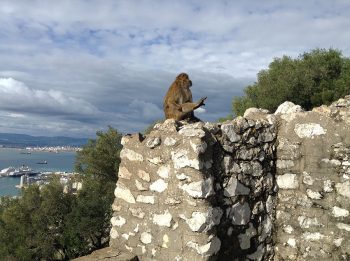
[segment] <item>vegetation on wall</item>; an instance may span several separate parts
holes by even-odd
[[[260,71],[257,76],[257,82],[246,87],[244,91],[245,95],[242,97],[235,97],[233,100],[233,111],[235,115],[242,115],[247,108],[254,107],[267,109],[271,112],[275,111],[279,105],[285,101],[290,101],[296,104],[301,105],[304,109],[308,110],[323,104],[327,105],[336,100],[346,95],[350,94],[350,59],[343,56],[340,51],[333,49],[326,50],[324,49],[316,49],[302,54],[296,58],[285,56],[281,58],[275,58],[270,64],[268,69]]]

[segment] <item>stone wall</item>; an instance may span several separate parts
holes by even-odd
[[[350,96],[346,99],[340,100],[329,107],[323,106],[308,112],[296,112],[279,114],[279,121],[277,157],[277,182],[279,187],[276,220],[276,239],[275,244],[276,260],[350,260],[350,145]]]
[[[124,136],[122,141],[123,147],[119,172],[119,178],[115,192],[116,199],[113,205],[114,216],[111,220],[112,225],[110,245],[123,251],[129,251],[138,256],[140,260],[233,260],[238,257],[256,260],[268,259],[273,255],[272,234],[272,225],[274,221],[275,186],[274,177],[275,140],[276,136],[274,124],[267,119],[248,120],[241,117],[222,125],[205,123],[188,124],[169,120],[155,126],[152,132],[145,138],[139,135]]]
[[[114,214],[111,220],[110,246],[114,249],[130,252],[142,260],[344,260],[350,260],[350,202],[350,96],[328,107],[323,106],[304,113],[300,107],[290,103],[283,103],[274,115],[260,109],[248,109],[244,116],[222,124],[206,123],[190,124],[169,120],[155,126],[151,133],[145,137],[139,134],[124,136],[122,142],[121,162],[113,207]]]

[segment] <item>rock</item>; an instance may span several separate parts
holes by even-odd
[[[164,213],[165,214],[154,214],[153,217],[153,223],[159,226],[164,226],[169,227],[171,226],[172,216],[168,211],[167,209]]]
[[[337,218],[339,217],[343,218],[349,216],[349,211],[345,209],[337,207],[338,206],[334,206],[332,209],[332,215]]]
[[[288,169],[294,166],[294,161],[290,160],[282,160],[278,159],[276,162],[276,167],[280,169]]]
[[[249,249],[251,247],[251,243],[250,242],[252,237],[253,237],[258,233],[252,224],[253,223],[249,223],[249,228],[245,230],[246,231],[242,234],[238,235],[239,242],[240,244],[240,248],[244,250],[247,249]]]
[[[155,198],[154,196],[150,196],[138,195],[136,199],[137,202],[148,204],[154,204],[155,202]]]
[[[199,140],[190,140],[190,144],[193,150],[196,154],[202,154],[206,151],[207,147],[207,144],[204,140],[202,143],[202,141],[198,139]]]
[[[179,132],[179,134],[188,137],[195,137],[202,138],[206,135],[205,134],[204,130],[200,129],[193,128],[193,125],[185,125]]]
[[[221,127],[222,132],[227,136],[230,141],[234,143],[240,141],[242,137],[235,132],[235,128],[233,124],[231,123],[227,124],[223,124]]]
[[[141,154],[137,153],[136,152],[126,148],[123,148],[120,153],[120,158],[123,159],[127,159],[131,161],[141,161],[142,163],[143,159],[143,156]]]
[[[303,173],[303,183],[308,185],[311,186],[313,185],[314,181],[314,180],[305,170]]]
[[[179,168],[190,167],[199,170],[203,168],[203,164],[197,159],[194,159],[190,160],[187,155],[188,153],[189,152],[183,149],[182,149],[175,152],[171,152],[171,155],[175,170],[176,169],[181,169]]]
[[[135,184],[136,188],[140,191],[145,191],[149,189],[145,187],[140,181],[136,180],[135,179]]]
[[[161,139],[158,137],[151,137],[147,139],[146,143],[146,147],[153,149],[154,148],[160,145],[161,143]]]
[[[213,182],[213,178],[211,176],[210,178],[196,182],[188,183],[190,184],[185,184],[181,186],[178,187],[183,190],[188,194],[194,198],[206,198],[214,194]]]
[[[347,181],[343,183],[337,183],[335,186],[338,194],[339,194],[345,197],[350,198],[350,181]]]
[[[350,231],[350,225],[342,223],[337,223],[336,225],[339,229],[348,231],[349,233]]]
[[[112,226],[122,227],[125,223],[126,225],[126,219],[120,216],[115,216],[111,218],[111,222]]]
[[[250,191],[251,190],[239,182],[236,178],[232,177],[231,177],[226,186],[224,189],[224,195],[227,197],[232,197],[238,195],[248,195]]]
[[[209,208],[207,212],[193,212],[191,218],[188,218],[188,219],[184,216],[179,216],[184,219],[190,228],[193,232],[205,232],[209,231],[212,227],[219,224],[222,216],[223,212],[220,208]]]
[[[316,191],[310,190],[312,189],[307,189],[306,192],[307,196],[312,199],[318,199],[316,200],[321,199],[323,198],[322,194]]]
[[[141,208],[129,208],[130,213],[131,211],[132,216],[134,216],[138,218],[143,219],[145,215],[145,214],[142,210]],[[137,199],[136,201],[138,202]],[[154,201],[153,202],[154,204]]]
[[[296,174],[289,173],[282,175],[278,175],[276,180],[279,188],[282,189],[295,189],[299,187],[299,183],[298,178]]]
[[[327,180],[325,181],[324,182],[323,191],[329,193],[333,191],[334,190],[333,188],[333,184],[331,180]]]
[[[160,193],[166,190],[168,186],[168,182],[167,184],[163,179],[159,179],[157,180],[151,184],[149,188],[151,189],[149,190],[155,191],[159,193]]]
[[[123,167],[119,167],[118,176],[118,178],[129,179],[133,176],[132,175],[128,170],[127,168]]]
[[[139,170],[138,173],[138,177],[147,182],[150,182],[150,177],[149,173],[146,172],[142,170]]]
[[[157,173],[160,177],[165,178],[163,179],[169,178],[170,170],[170,166],[166,165],[161,166],[158,170]]]
[[[152,241],[152,236],[151,234],[147,232],[143,232],[142,234],[141,232],[140,241],[145,244],[150,244]]]
[[[256,117],[261,117],[261,115],[265,115],[269,113],[269,111],[265,109],[257,108],[248,108],[245,112],[243,116],[243,117],[248,119],[258,116]]]
[[[177,140],[173,138],[169,137],[166,137],[164,141],[164,144],[167,146],[172,146],[176,144]]]
[[[303,111],[302,107],[299,105],[295,105],[294,103],[287,101],[278,106],[278,107],[274,114],[276,115],[281,114],[285,114],[301,112]]]
[[[116,188],[114,192],[115,197],[118,198],[122,199],[127,202],[133,204],[135,203],[135,199],[133,195],[129,189],[123,184],[120,182],[118,182]]]
[[[326,134],[327,130],[321,127],[321,125],[316,123],[309,123],[307,124],[296,124],[294,130],[297,135],[301,138],[312,138],[315,136],[323,135]]]
[[[209,239],[209,243],[208,243],[204,245],[199,245],[199,244],[192,241],[187,242],[186,245],[188,247],[193,249],[200,255],[205,256],[209,256],[214,255],[219,252],[219,251],[221,247],[221,242],[219,238],[215,237],[210,237]]]
[[[242,204],[239,202],[237,202],[237,203],[233,205],[231,209],[229,209],[229,218],[232,219],[232,223],[235,225],[245,225],[249,222],[251,214],[251,210],[248,203],[246,202]]]

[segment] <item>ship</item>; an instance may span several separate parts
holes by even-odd
[[[22,166],[18,168],[10,167],[4,169],[0,171],[0,177],[19,177],[25,175],[31,176],[39,174],[39,172],[33,171],[30,167],[23,165]]]

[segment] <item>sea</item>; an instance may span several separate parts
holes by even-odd
[[[73,172],[76,152],[70,151],[61,151],[57,153],[46,151],[31,151],[31,154],[21,154],[24,150],[12,148],[0,148],[0,170],[11,166],[16,168],[23,165],[28,166],[34,171],[43,172]],[[16,188],[15,186],[20,184],[20,177],[0,177],[0,196],[18,196],[20,193],[20,189]],[[38,164],[39,162],[43,162],[47,160],[47,164]]]

